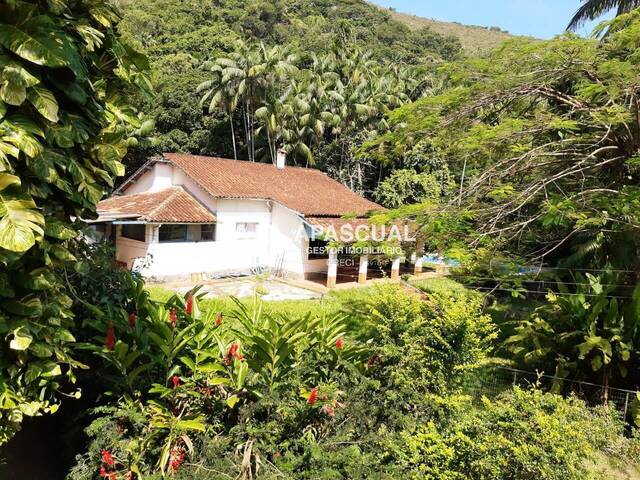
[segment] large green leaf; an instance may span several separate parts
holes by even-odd
[[[53,122],[58,122],[58,104],[52,92],[44,88],[35,86],[28,90],[27,97],[29,100],[43,117]]]
[[[26,350],[30,345],[33,340],[32,336],[25,328],[21,327],[13,332],[13,338],[10,343],[10,348],[14,350]]]
[[[17,55],[27,60],[37,64],[52,67],[63,67],[68,65],[65,55],[64,45],[59,33],[52,28],[50,20],[47,17],[41,16],[35,18],[19,27],[14,25],[4,24],[0,24],[0,44]]]
[[[0,247],[15,252],[24,252],[33,246],[37,238],[43,235],[44,216],[36,208],[35,203],[31,197],[20,189],[20,181],[18,177],[5,173],[0,173]]]

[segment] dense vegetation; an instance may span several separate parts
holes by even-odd
[[[375,7],[359,0],[333,2],[289,1],[274,2],[258,1],[247,3],[228,0],[213,2],[138,1],[121,3],[125,14],[120,30],[125,37],[149,55],[157,94],[153,101],[141,103],[143,109],[156,119],[158,144],[151,152],[178,151],[271,162],[277,148],[285,148],[290,156],[289,161],[321,168],[355,189],[370,193],[381,173],[381,165],[354,159],[353,151],[369,134],[386,129],[384,114],[432,89],[430,72],[436,63],[453,58],[460,50],[459,42],[453,37],[444,37],[425,29],[411,30]],[[151,153],[147,149],[131,159],[131,166],[136,165],[140,156]]]
[[[421,99],[396,111],[389,117],[395,128],[364,146],[365,153],[386,160],[403,157],[416,142],[424,145],[438,158],[446,158],[458,186],[455,198],[448,202],[405,209],[423,225],[424,236],[432,247],[467,259],[467,282],[484,290],[518,288],[528,297],[551,290],[550,301],[517,326],[517,334],[510,339],[511,350],[531,366],[605,384],[611,382],[634,389],[637,384],[639,321],[637,313],[638,193],[637,153],[639,148],[637,50],[640,39],[640,13],[636,10],[602,26],[608,33],[601,41],[567,35],[547,42],[512,41],[486,58],[452,63],[440,69],[450,85],[442,94]]]
[[[79,2],[70,7],[56,3],[28,2],[3,2],[0,9],[0,266],[0,442],[7,442],[24,417],[57,410],[61,396],[79,394],[72,385],[78,369],[84,366],[73,358],[74,341],[73,301],[64,281],[64,269],[78,267],[68,243],[78,234],[73,221],[95,215],[95,205],[113,184],[113,178],[125,172],[120,162],[128,147],[152,128],[152,124],[144,124],[122,95],[123,89],[132,84],[148,90],[147,60],[120,40],[113,28],[119,16],[108,2],[97,1],[90,4]]]
[[[637,286],[637,151],[640,146],[637,49],[640,45],[640,11],[618,16],[600,41],[568,36],[545,42],[512,41],[484,58],[461,57],[459,43],[426,30],[412,31],[364,2],[123,1],[124,22],[108,2],[9,2],[0,6],[0,324],[0,445],[10,440],[26,417],[55,413],[62,401],[79,409],[70,420],[86,434],[76,438],[78,452],[69,479],[214,478],[369,479],[577,479],[614,477],[609,463],[636,468],[639,450],[637,432],[604,397],[588,405],[565,387],[564,376],[635,388],[638,383],[640,290]],[[131,146],[129,162],[156,150],[182,150],[271,162],[278,148],[285,148],[293,162],[316,165],[395,210],[388,217],[415,219],[429,248],[465,261],[457,273],[476,293],[448,279],[435,284],[391,285],[333,295],[324,301],[266,305],[259,299],[210,301],[197,292],[152,298],[142,279],[113,265],[109,246],[86,243],[79,219],[94,216],[96,203],[125,170],[121,161]],[[554,395],[533,384],[524,389],[505,387],[492,399],[469,395],[468,384],[483,377],[497,361],[557,372]],[[147,136],[154,126],[130,106],[133,102],[156,118],[159,141],[155,147]],[[156,99],[146,100],[152,82],[157,86]],[[530,261],[548,267],[534,273]],[[150,64],[130,43],[150,55]]]
[[[592,466],[604,452],[622,464],[630,462],[638,446],[621,436],[622,426],[611,409],[590,411],[579,400],[519,389],[477,406],[461,392],[464,379],[476,372],[490,351],[495,330],[489,317],[480,313],[481,298],[467,292],[456,298],[432,295],[427,302],[397,286],[384,286],[366,292],[357,324],[344,315],[314,308],[282,315],[277,307],[263,305],[259,299],[231,304],[222,312],[190,291],[185,297],[170,296],[164,305],[156,306],[143,294],[116,315],[99,316],[90,322],[97,335],[92,349],[102,359],[109,399],[108,405],[94,409],[92,423],[85,429],[92,442],[69,475],[73,479],[91,479],[99,472],[123,476],[165,474],[185,479],[226,478],[351,478],[518,479],[528,476],[583,479],[602,472]],[[351,294],[343,306],[354,307]]]

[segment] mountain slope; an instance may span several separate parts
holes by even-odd
[[[404,24],[413,30],[418,30],[426,27],[432,31],[444,36],[451,36],[457,38],[466,52],[472,54],[484,52],[501,45],[505,41],[515,36],[496,27],[489,28],[480,26],[465,25],[455,22],[448,22],[425,18],[414,15],[397,12],[389,9],[380,8],[390,14],[391,18]]]

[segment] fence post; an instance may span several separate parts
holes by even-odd
[[[517,378],[517,371],[514,370],[513,375],[513,382],[512,386],[514,387],[516,386]]]
[[[627,417],[628,406],[629,400],[629,392],[626,393],[625,401],[623,419],[623,421],[626,421]]]

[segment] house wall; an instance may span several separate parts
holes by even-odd
[[[326,271],[326,260],[307,260],[307,243],[302,222],[297,213],[271,201],[239,199],[216,199],[212,197],[179,169],[167,164],[155,164],[153,168],[141,175],[137,182],[125,190],[124,195],[157,190],[180,184],[208,208],[216,214],[216,242],[199,242],[195,241],[168,243],[158,243],[157,238],[153,241],[153,231],[157,231],[158,225],[147,225],[147,241],[143,243],[117,236],[118,259],[126,262],[130,266],[134,263],[133,259],[150,255],[151,261],[141,272],[144,276],[160,278],[188,277],[194,273],[249,273],[257,267],[280,268],[295,277],[302,277],[306,271]],[[259,224],[255,236],[240,235],[235,229],[238,222]],[[189,226],[188,239],[197,240],[196,226]]]
[[[127,264],[127,268],[133,268],[139,259],[145,258],[148,252],[152,239],[152,229],[150,225],[146,225],[145,232],[145,241],[143,242],[127,238],[121,236],[122,225],[116,225],[116,260]]]

